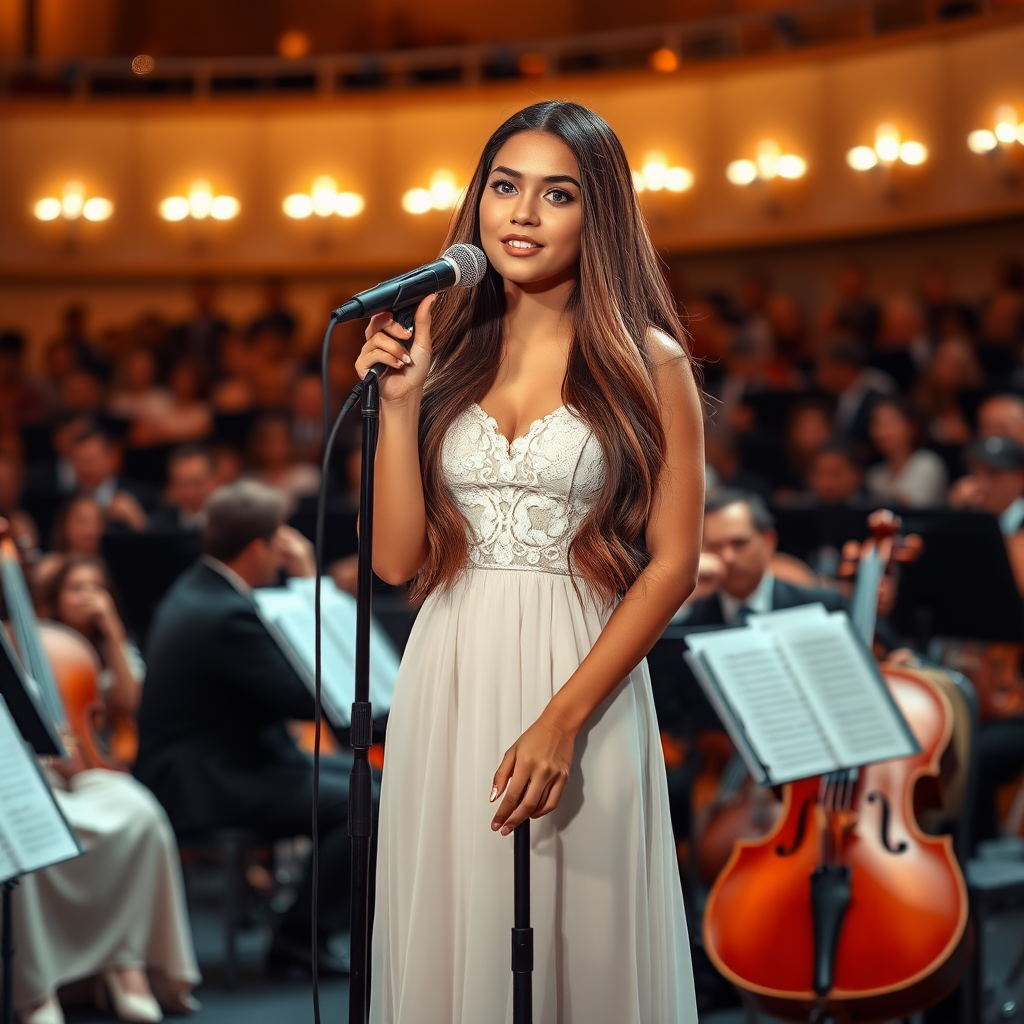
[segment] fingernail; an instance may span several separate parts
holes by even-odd
[[[412,363],[412,358],[408,353],[404,353],[402,357],[402,361],[407,365]]]
[[[403,328],[406,332],[408,334],[411,336],[413,333],[413,328],[409,327],[411,328]]]
[[[509,833],[510,835],[511,829],[507,826],[506,826],[501,829],[501,834],[506,837]]]
[[[497,786],[493,786],[489,798],[489,802],[493,803],[496,799],[498,795],[498,790]]]

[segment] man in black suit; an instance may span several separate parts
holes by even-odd
[[[147,677],[139,714],[139,751],[134,774],[156,794],[181,838],[222,827],[251,827],[274,839],[311,833],[312,763],[289,736],[287,720],[310,720],[315,712],[312,695],[262,621],[251,588],[275,582],[281,568],[292,575],[313,576],[314,562],[310,544],[285,523],[286,499],[280,491],[255,482],[240,481],[217,489],[207,502],[201,537],[203,558],[176,581],[156,611],[146,648]],[[348,772],[352,762],[339,757],[322,763],[318,814],[323,870],[319,882],[320,970],[347,970],[347,952],[336,940],[348,922],[349,839],[347,834]],[[277,931],[271,950],[271,966],[310,963],[311,883],[307,872],[296,900]]]
[[[778,543],[773,518],[762,498],[755,494],[729,489],[720,489],[710,493],[706,502],[700,573],[696,590],[675,620],[689,626],[720,626],[741,625],[749,614],[767,612],[820,602],[830,611],[843,609],[843,597],[835,591],[798,585],[777,579],[769,568]]]

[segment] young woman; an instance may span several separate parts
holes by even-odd
[[[447,241],[478,244],[491,264],[484,280],[471,291],[451,290],[421,304],[412,336],[383,314],[371,320],[357,372],[384,363],[373,554],[375,570],[391,584],[413,579],[414,596],[425,596],[395,688],[382,790],[372,971],[371,1020],[383,1024],[465,1024],[511,1020],[510,934],[513,892],[513,829],[526,818],[537,818],[532,834],[535,1020],[565,1024],[690,1024],[696,1016],[683,906],[649,676],[642,659],[694,586],[699,555],[704,474],[700,401],[679,322],[644,225],[621,144],[601,117],[575,103],[547,102],[520,111],[499,128],[488,142]]]
[[[897,502],[910,507],[933,507],[945,504],[948,480],[944,464],[936,453],[919,446],[920,425],[915,408],[904,399],[888,398],[878,402],[871,411],[870,428],[871,441],[884,460],[869,469],[865,477],[866,488],[873,497],[884,501]]]

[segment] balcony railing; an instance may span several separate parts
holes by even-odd
[[[132,98],[206,99],[215,98],[329,96],[401,89],[427,89],[438,86],[473,87],[489,83],[647,70],[654,73],[719,61],[801,50],[893,34],[951,22],[985,19],[1002,9],[1024,11],[1017,0],[895,0],[830,0],[785,12],[757,13],[514,44],[469,45],[444,48],[316,56],[299,59],[269,58],[158,58],[148,72],[140,74],[129,58],[71,61],[0,61],[0,97],[102,100]]]

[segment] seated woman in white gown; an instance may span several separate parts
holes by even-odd
[[[85,852],[82,857],[24,877],[14,899],[15,976],[14,997],[21,1024],[62,1024],[63,1014],[56,992],[62,985],[93,978],[99,1002],[110,999],[118,1019],[141,1022],[162,1020],[162,1008],[183,1014],[200,1007],[190,992],[201,981],[193,948],[176,841],[167,817],[154,796],[128,773],[99,768],[89,769],[73,758],[46,769],[56,800]],[[48,615],[81,634],[94,647],[100,667],[99,686],[107,708],[132,716],[136,710],[144,667],[137,650],[128,639],[113,601],[104,564],[92,556],[70,556],[54,576],[46,596]]]
[[[692,1024],[697,1020],[682,897],[670,825],[665,773],[644,656],[695,584],[701,535],[703,452],[700,400],[679,319],[643,222],[625,154],[610,127],[592,111],[572,103],[548,101],[517,113],[489,139],[447,241],[481,246],[491,264],[481,284],[423,301],[411,335],[384,313],[371,320],[357,370],[384,364],[373,541],[374,569],[391,584],[409,581],[423,601],[395,686],[382,787],[372,962],[371,1020],[377,1024],[476,1024],[511,1020],[510,930],[513,917],[513,829],[528,817],[537,819],[531,838],[535,1019],[546,1024]]]

